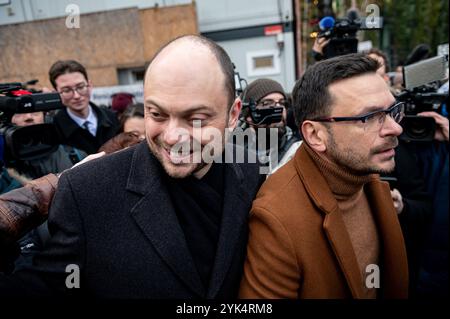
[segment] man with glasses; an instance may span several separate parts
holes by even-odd
[[[84,151],[89,154],[96,152],[101,145],[111,138],[116,135],[119,124],[117,119],[113,112],[98,107],[89,101],[92,89],[92,84],[83,65],[74,60],[67,60],[63,61],[58,61],[51,66],[49,73],[49,77],[53,86],[60,94],[62,102],[66,108],[58,112],[53,120],[61,135],[61,143],[76,147]]]
[[[387,182],[381,182],[378,174],[392,171],[395,165],[394,158],[397,138],[403,130],[399,124],[403,116],[403,104],[397,103],[382,78],[376,72],[380,66],[377,61],[360,54],[352,54],[321,61],[309,68],[293,89],[293,104],[296,120],[304,142],[297,151],[294,158],[269,178],[260,190],[253,204],[250,217],[250,233],[243,278],[240,289],[240,297],[248,298],[406,298],[408,289],[408,270],[404,241]]]
[[[243,102],[246,106],[240,114],[241,128],[250,127],[255,133],[252,137],[252,142],[256,146],[261,135],[257,134],[258,129],[265,129],[265,134],[266,142],[262,144],[266,147],[262,149],[255,147],[261,163],[268,163],[270,173],[274,172],[291,158],[300,144],[299,138],[294,133],[291,128],[287,126],[287,97],[282,85],[272,79],[262,78],[254,81],[247,86],[242,95]],[[251,111],[252,107],[257,110],[264,110],[278,108],[282,108],[281,116],[276,121],[269,124],[265,123],[258,123],[263,121],[259,121],[253,118]],[[270,145],[270,128],[277,130],[277,145]],[[275,159],[274,152],[278,153]]]

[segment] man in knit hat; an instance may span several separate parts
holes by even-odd
[[[242,95],[243,102],[245,107],[241,113],[240,120],[242,124],[240,128],[246,128],[250,127],[255,133],[259,129],[264,129],[265,133],[262,135],[266,138],[265,149],[256,149],[260,162],[269,164],[269,172],[272,173],[288,161],[293,155],[300,144],[299,138],[294,133],[291,128],[287,126],[287,97],[282,85],[272,79],[262,78],[254,81],[247,86]],[[274,122],[270,123],[259,121],[252,116],[251,108],[258,110],[263,110],[273,108],[282,108],[281,117]],[[277,129],[277,145],[270,145],[270,128]],[[259,133],[252,135],[254,145],[259,145],[257,139],[262,137]],[[277,152],[277,157],[274,156],[274,152]]]
[[[259,191],[250,214],[250,232],[243,278],[241,282],[240,298],[406,298],[408,291],[408,272],[405,245],[398,219],[391,197],[388,183],[380,181],[379,174],[392,171],[395,167],[394,154],[402,129],[399,123],[404,115],[404,105],[396,102],[381,76],[375,73],[380,66],[378,61],[361,54],[351,54],[321,61],[307,69],[302,79],[298,81],[293,90],[293,103],[296,120],[303,138],[303,142],[293,159],[268,178]]]

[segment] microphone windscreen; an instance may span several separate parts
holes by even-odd
[[[326,16],[320,20],[319,23],[319,27],[321,30],[325,30],[329,29],[333,27],[335,23],[335,19],[333,17],[329,16]]]

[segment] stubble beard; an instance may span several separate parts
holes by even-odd
[[[340,166],[357,175],[382,174],[386,174],[390,173],[394,170],[395,166],[395,162],[391,159],[393,162],[391,166],[386,168],[378,167],[374,165],[370,165],[370,157],[378,152],[377,148],[372,150],[367,157],[366,157],[354,152],[351,148],[347,148],[339,149],[337,144],[334,139],[332,134],[329,134],[329,145],[327,145],[327,149],[328,157],[335,163]],[[394,137],[387,142],[390,144],[396,144],[398,140]]]

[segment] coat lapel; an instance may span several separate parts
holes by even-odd
[[[222,219],[216,255],[207,296],[207,298],[215,298],[220,288],[231,265],[234,256],[236,252],[235,248],[238,243],[239,238],[246,224],[249,212],[249,208],[247,204],[252,200],[243,198],[245,192],[242,188],[242,184],[243,174],[239,165],[232,163],[220,165],[226,165],[225,173],[223,209]]]
[[[331,247],[345,277],[353,298],[363,298],[363,280],[357,260],[349,235],[342,218],[342,213],[338,207],[337,202],[324,178],[305,149],[303,144],[295,155],[295,165],[298,173],[316,206],[325,214],[323,228]]]
[[[383,298],[408,298],[408,269],[406,251],[401,229],[395,209],[391,202],[385,200],[390,197],[389,188],[388,184],[377,180],[373,180],[366,186],[367,194],[378,228],[382,248],[380,261],[382,262],[381,273],[381,287]]]
[[[346,279],[352,295],[355,298],[363,298],[363,279],[361,273],[351,241],[342,218],[341,211],[337,209],[332,212],[325,215],[323,226],[324,230]]]
[[[201,280],[189,250],[182,230],[177,218],[167,190],[162,180],[163,169],[159,163],[149,150],[147,145],[144,141],[136,149],[133,155],[129,177],[127,183],[127,190],[143,195],[140,201],[132,208],[131,213],[136,222],[146,236],[150,241],[161,257],[178,277],[182,281],[201,297],[205,297],[205,289],[202,284]]]

